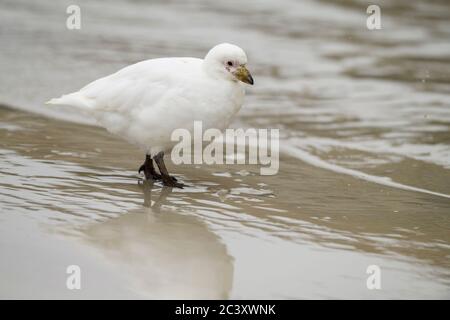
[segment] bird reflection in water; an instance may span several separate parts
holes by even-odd
[[[92,246],[99,248],[106,258],[111,260],[115,265],[130,276],[130,286],[141,293],[146,297],[160,299],[168,298],[175,299],[225,299],[229,297],[232,286],[233,274],[233,259],[228,253],[226,247],[219,237],[202,221],[198,218],[188,214],[169,209],[171,196],[184,195],[180,193],[172,193],[172,188],[162,187],[158,196],[156,186],[150,181],[144,181],[139,183],[143,191],[144,205],[140,208],[101,223],[95,224],[85,231]]]

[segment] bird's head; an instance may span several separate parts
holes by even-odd
[[[247,57],[244,51],[238,46],[226,43],[222,43],[214,47],[209,51],[204,60],[207,71],[219,77],[222,77],[234,81],[241,81],[248,84],[253,85],[254,81],[250,73],[246,67],[247,61]]]

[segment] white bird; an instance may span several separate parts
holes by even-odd
[[[222,130],[228,126],[234,116],[242,106],[245,92],[242,82],[253,85],[253,79],[246,66],[248,58],[242,49],[232,44],[224,43],[213,47],[203,59],[182,57],[150,59],[126,67],[113,74],[94,81],[76,92],[52,99],[46,103],[72,106],[82,110],[94,118],[100,126],[136,145],[146,153],[144,164],[139,168],[139,172],[144,171],[146,179],[162,180],[165,186],[180,187],[184,186],[168,173],[163,160],[164,154],[170,151],[177,142],[171,141],[171,134],[175,129],[184,128],[193,131],[194,121],[201,120],[203,129],[216,128]],[[159,168],[160,174],[155,171],[153,159]]]

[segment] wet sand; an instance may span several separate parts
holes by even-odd
[[[218,4],[207,9],[197,2],[165,5],[114,1],[106,8],[96,1],[83,2],[84,25],[78,33],[64,30],[65,6],[43,1],[39,10],[29,2],[15,1],[0,5],[1,41],[8,44],[0,52],[0,85],[0,187],[0,298],[362,298],[450,298],[450,147],[448,89],[448,15],[443,1],[417,11],[424,1],[402,2],[403,7],[386,7],[385,31],[375,34],[357,26],[365,22],[357,1],[343,7],[330,1],[306,2],[283,1],[283,6]],[[226,40],[240,44],[248,50],[256,83],[248,92],[247,102],[232,127],[280,128],[281,139],[280,172],[274,176],[259,176],[259,166],[238,165],[196,166],[168,164],[169,170],[189,186],[183,190],[162,188],[161,184],[145,182],[136,172],[144,157],[138,150],[92,124],[90,120],[63,108],[46,108],[42,103],[52,97],[78,89],[86,83],[141,59],[178,54],[201,56],[210,45]],[[67,265],[78,264],[82,271],[82,289],[71,291],[65,287]],[[382,290],[366,289],[367,267],[374,264],[382,269]],[[181,10],[186,13],[174,23],[173,16]],[[28,17],[21,24],[15,23],[17,17]],[[207,34],[197,37],[201,29]],[[290,8],[290,14],[279,8]]]
[[[182,190],[164,188],[158,183],[145,182],[136,174],[136,166],[143,156],[136,150],[100,129],[70,124],[3,108],[0,119],[6,120],[10,128],[1,130],[2,170],[2,252],[7,259],[2,259],[2,297],[98,297],[187,298],[325,298],[329,297],[352,298],[446,297],[448,290],[448,199],[386,187],[314,167],[283,155],[281,170],[277,176],[259,176],[257,168],[249,170],[248,166],[171,166],[171,170],[191,187]],[[87,275],[100,274],[93,280],[86,276],[86,286],[76,294],[64,288],[65,267],[70,264],[78,264]],[[383,272],[383,291],[370,291],[365,288],[366,269],[369,264],[381,265]],[[36,277],[37,270],[43,270],[47,276]],[[32,292],[22,289],[32,286]]]

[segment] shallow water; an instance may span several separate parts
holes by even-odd
[[[70,3],[3,1],[0,12],[0,71],[0,102],[11,107],[0,109],[0,251],[0,297],[127,298],[450,298],[450,153],[449,62],[450,10],[445,1],[390,1],[381,3],[383,30],[367,31],[364,1],[285,1],[252,1],[205,5],[200,2],[177,2],[109,1],[108,6],[96,1],[81,2],[82,30],[65,30],[65,9]],[[168,166],[190,187],[175,191],[143,181],[135,172],[144,157],[135,149],[67,109],[44,107],[43,100],[79,89],[84,84],[128,64],[148,58],[171,55],[202,56],[212,45],[224,41],[240,44],[247,51],[256,85],[248,90],[247,101],[233,127],[280,128],[282,154],[279,175],[260,177],[258,166]],[[66,290],[66,266],[77,263],[82,269],[82,291]],[[366,268],[374,263],[382,269],[382,290],[366,289]]]

